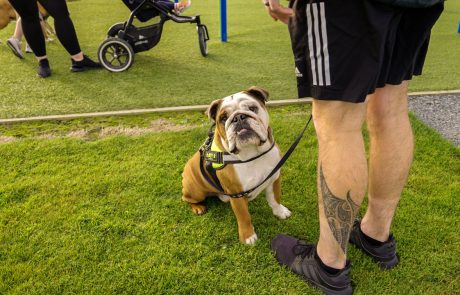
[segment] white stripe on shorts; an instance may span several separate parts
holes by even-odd
[[[308,34],[309,52],[310,62],[311,66],[312,74],[313,85],[317,85],[316,60],[315,62],[314,54],[313,43],[312,29],[311,10],[311,4],[307,4],[307,22]]]
[[[328,42],[326,26],[325,10],[324,1],[319,3],[307,4],[307,18],[308,34],[309,54],[313,80],[313,85],[323,86],[327,86],[331,85],[330,70],[328,46]],[[319,12],[317,11],[319,6]],[[314,31],[314,37],[313,34],[313,29]]]
[[[313,3],[313,17],[314,25],[315,43],[316,59],[318,71],[318,84],[319,86],[323,86],[323,70],[322,57],[321,42],[321,38],[319,30],[319,19],[318,14],[317,3]]]
[[[327,86],[331,85],[330,74],[329,56],[328,49],[328,40],[326,27],[325,8],[324,2],[320,3],[321,24],[322,30],[323,48],[324,58],[325,80],[326,86]]]

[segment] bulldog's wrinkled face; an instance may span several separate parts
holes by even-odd
[[[269,118],[265,103],[268,98],[268,94],[265,90],[256,87],[252,87],[247,90],[243,91],[213,102],[208,109],[208,114],[216,123],[216,131],[215,136],[219,137],[224,149],[235,154],[251,146],[261,146],[270,138]]]

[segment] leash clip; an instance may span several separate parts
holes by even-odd
[[[209,137],[208,137],[201,146],[200,149],[200,153],[203,155],[208,151],[211,149],[211,145],[212,145],[213,138]]]
[[[213,129],[215,125],[215,123],[213,123],[210,127],[208,131],[208,136],[207,138],[201,146],[200,148],[200,152],[202,156],[204,156],[206,152],[210,151],[214,138],[214,133]]]

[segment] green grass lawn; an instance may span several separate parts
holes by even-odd
[[[177,24],[170,22],[166,24],[162,39],[158,46],[147,52],[137,54],[134,66],[128,72],[117,74],[101,71],[76,74],[69,73],[70,59],[57,40],[47,45],[54,75],[50,79],[42,80],[35,77],[36,62],[30,54],[22,61],[14,57],[4,42],[13,33],[14,23],[0,32],[0,39],[4,41],[0,46],[0,118],[96,111],[198,104],[204,104],[253,85],[259,85],[271,92],[273,99],[296,98],[296,89],[292,55],[286,26],[271,20],[266,14],[260,1],[228,0],[229,42],[224,44],[219,41],[219,1],[194,1],[189,14],[201,14],[203,22],[208,25],[211,38],[209,42],[210,55],[206,58],[200,56],[195,27],[189,24]],[[423,77],[415,79],[410,90],[433,90],[460,89],[460,80],[458,71],[460,67],[459,48],[460,35],[456,33],[460,8],[460,1],[450,0],[446,2],[446,10],[433,32],[432,42]],[[120,1],[86,0],[69,2],[69,7],[84,51],[94,58],[100,43],[104,40],[107,29],[114,23],[124,21],[130,13]]]
[[[181,199],[181,173],[184,164],[203,142],[208,126],[207,120],[200,112],[75,120],[71,121],[0,125],[0,294],[60,294],[64,293],[97,294],[117,293],[128,294],[310,294],[315,292],[298,278],[277,265],[269,250],[270,239],[280,232],[295,235],[314,242],[318,236],[315,171],[317,149],[312,127],[292,157],[283,168],[283,202],[294,214],[289,220],[276,220],[262,195],[250,204],[250,209],[259,239],[257,246],[249,247],[238,243],[236,222],[229,205],[209,199],[210,212],[200,217],[194,216]],[[209,58],[200,57],[195,29],[192,25],[167,23],[162,40],[154,50],[138,54],[133,68],[121,75],[102,71],[73,74],[69,72],[70,59],[57,41],[47,44],[54,75],[45,81],[34,77],[36,63],[31,55],[21,61],[14,57],[4,43],[14,29],[13,24],[0,32],[0,118],[194,104],[204,104],[255,84],[268,89],[274,100],[296,97],[292,58],[286,26],[270,21],[259,1],[231,0],[229,4],[229,42],[223,45],[219,40],[219,1],[194,1],[190,14],[200,13],[210,31]],[[394,229],[402,264],[392,271],[382,272],[370,260],[351,246],[349,252],[353,265],[352,277],[358,294],[459,294],[460,286],[460,207],[457,198],[460,193],[460,150],[412,117],[417,143],[413,168],[395,219]],[[449,0],[444,14],[435,28],[424,75],[412,83],[411,90],[460,89],[457,27],[460,1]],[[124,20],[129,13],[120,1],[88,0],[68,3],[84,50],[93,58],[110,24]],[[307,119],[308,105],[272,109],[272,121],[278,143],[285,151]]]
[[[263,196],[250,203],[250,211],[260,241],[253,247],[238,243],[236,222],[230,206],[214,199],[208,200],[209,212],[202,217],[194,216],[186,204],[181,201],[181,173],[184,164],[203,142],[208,126],[206,118],[201,113],[187,113],[68,121],[60,123],[52,122],[0,126],[0,272],[0,294],[298,294],[317,294],[299,278],[277,265],[269,250],[270,239],[280,232],[295,235],[314,242],[318,236],[315,172],[316,142],[312,127],[283,169],[283,203],[294,212],[290,219],[281,221],[274,217]],[[353,263],[352,278],[356,286],[356,294],[458,294],[460,265],[460,206],[457,198],[460,193],[460,150],[412,117],[417,142],[414,164],[395,219],[393,230],[397,239],[401,263],[395,270],[383,272],[367,257],[350,246],[349,256]],[[284,151],[288,148],[309,115],[308,105],[271,109],[275,138]],[[169,132],[158,132],[158,125]]]

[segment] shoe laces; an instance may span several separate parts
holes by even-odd
[[[303,241],[299,240],[292,250],[294,254],[294,255],[298,256],[299,255],[304,259],[307,255],[311,255],[314,253],[315,245],[311,244],[307,244]]]

